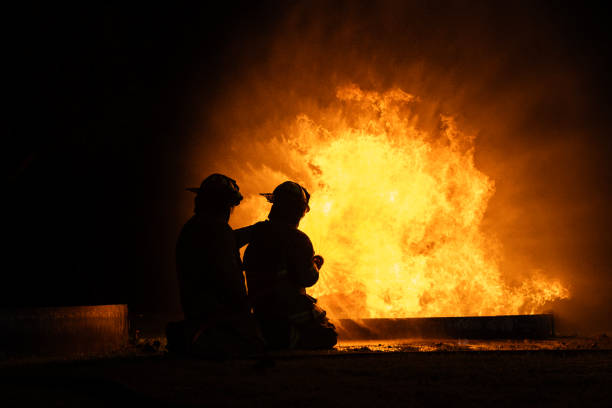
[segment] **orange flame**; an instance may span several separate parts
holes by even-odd
[[[267,143],[288,161],[289,172],[302,176],[297,181],[305,184],[312,194],[310,210],[299,227],[310,236],[316,251],[326,259],[319,282],[309,290],[333,318],[400,317],[514,314],[538,312],[547,302],[569,297],[569,290],[559,282],[534,273],[517,287],[505,282],[498,266],[498,245],[481,231],[480,225],[494,189],[494,182],[474,166],[474,138],[461,132],[451,117],[442,117],[440,133],[435,135],[416,128],[417,117],[409,108],[418,102],[417,98],[398,89],[382,93],[364,91],[353,85],[337,90],[339,108],[330,109],[321,125],[306,115],[300,115],[291,128],[290,135],[281,140],[275,139]],[[241,207],[258,217],[252,220],[265,218],[270,206],[261,197],[250,196]],[[291,178],[282,172],[267,169],[269,178],[279,182]],[[239,179],[241,184],[262,183],[252,172]]]

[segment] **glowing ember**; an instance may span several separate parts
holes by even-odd
[[[269,190],[275,183],[290,179],[303,183],[312,193],[311,209],[299,227],[310,236],[316,251],[326,259],[319,282],[310,291],[332,317],[401,317],[485,315],[535,313],[547,302],[569,296],[569,292],[560,282],[534,275],[515,287],[504,281],[498,266],[494,242],[482,233],[480,226],[489,199],[494,192],[494,183],[474,166],[473,138],[459,131],[450,117],[442,117],[442,130],[434,136],[415,127],[416,119],[409,107],[417,102],[415,97],[397,89],[385,93],[367,92],[350,85],[337,92],[340,107],[332,111],[319,124],[304,114],[296,119],[288,138],[269,141],[269,147],[285,157],[289,171],[269,171]],[[241,207],[255,215],[251,221],[265,218],[270,206],[260,197],[250,196]],[[238,178],[241,185],[263,184],[253,171]]]

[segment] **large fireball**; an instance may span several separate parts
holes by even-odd
[[[480,227],[489,199],[494,193],[494,182],[474,166],[474,139],[458,130],[451,118],[443,117],[437,135],[416,128],[417,117],[411,113],[410,106],[418,103],[416,98],[398,89],[382,93],[363,91],[354,85],[337,90],[338,106],[330,110],[322,124],[304,114],[298,117],[290,128],[290,132],[269,142],[269,148],[279,154],[299,180],[278,169],[268,169],[270,182],[281,182],[289,178],[302,183],[311,191],[310,210],[299,227],[310,236],[316,251],[326,259],[319,282],[309,291],[329,313],[331,317],[397,317],[513,314],[538,312],[547,302],[570,296],[568,290],[559,282],[540,275],[532,275],[515,286],[504,280],[498,266],[499,245],[483,233]],[[254,215],[251,221],[265,218],[270,206],[262,198],[253,195],[245,200],[244,208]],[[240,184],[262,184],[262,179],[253,172],[247,172],[238,179]]]

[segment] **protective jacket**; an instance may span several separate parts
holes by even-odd
[[[337,334],[333,325],[327,318],[325,311],[316,305],[316,300],[306,294],[305,288],[317,283],[319,272],[313,260],[314,253],[312,244],[308,236],[294,226],[276,221],[266,221],[257,225],[252,234],[252,239],[244,254],[244,265],[246,273],[249,295],[255,316],[261,327],[269,348],[299,348],[310,349],[331,348],[336,344]]]
[[[312,244],[308,236],[294,227],[284,223],[275,221],[266,221],[259,224],[257,229],[253,233],[253,237],[244,254],[244,266],[246,271],[249,295],[256,314],[272,315],[282,317],[286,317],[292,320],[300,318],[299,314],[308,310],[310,301],[306,298],[305,288],[313,285],[318,281],[319,271],[313,260],[314,252]]]
[[[203,213],[196,213],[184,226],[179,236],[176,249],[176,263],[180,290],[181,302],[186,320],[208,320],[213,317],[221,318],[225,315],[240,314],[248,314],[250,310],[248,302],[242,267],[234,233],[226,222]]]

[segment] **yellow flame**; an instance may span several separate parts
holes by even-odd
[[[481,231],[480,226],[488,201],[494,192],[494,182],[474,166],[474,138],[458,130],[452,118],[443,116],[440,134],[432,135],[415,127],[417,118],[407,108],[418,101],[415,97],[398,89],[383,93],[366,92],[353,85],[338,89],[337,96],[342,108],[322,126],[304,114],[298,117],[289,136],[281,142],[272,142],[296,168],[302,169],[304,182],[311,193],[310,210],[299,227],[309,235],[316,250],[326,258],[319,282],[310,290],[332,317],[400,317],[511,314],[537,312],[547,302],[569,296],[569,291],[560,282],[547,279],[540,274],[526,279],[517,287],[505,282],[499,270],[494,242]],[[268,207],[263,199],[252,197],[246,203],[260,215],[265,215]],[[239,182],[249,183],[248,177]],[[308,165],[300,167],[298,161]]]

